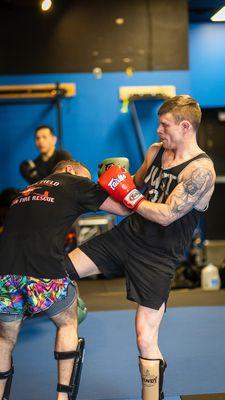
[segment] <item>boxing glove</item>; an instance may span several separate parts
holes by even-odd
[[[127,170],[117,165],[113,165],[103,174],[100,177],[98,181],[99,185],[108,192],[109,195],[114,199],[119,202],[121,202],[127,207],[134,210],[137,208],[141,201],[145,200],[144,196],[138,191],[135,185],[131,176]]]
[[[113,165],[120,165],[118,166],[125,168],[128,172],[129,170],[129,162],[128,158],[124,157],[115,157],[111,158],[107,158],[102,161],[98,166],[99,170],[98,171],[98,177],[99,177],[109,168]]]
[[[37,181],[39,178],[39,177],[35,162],[31,160],[25,160],[27,161],[23,161],[20,165],[20,172],[24,179],[28,181],[29,183],[33,183]]]

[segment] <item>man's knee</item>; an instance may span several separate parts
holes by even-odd
[[[150,351],[153,346],[157,343],[158,333],[158,331],[153,331],[149,330],[149,331],[142,332],[140,331],[137,335],[137,344],[139,349],[141,353],[145,353]]]
[[[158,336],[161,319],[161,312],[156,310],[149,309],[143,308],[139,308],[137,319],[137,343],[138,347],[142,353],[143,352],[149,351],[152,347],[156,345],[158,340]]]
[[[74,299],[73,303],[66,309],[55,315],[51,316],[49,316],[50,318],[56,326],[57,328],[70,327],[72,328],[70,329],[76,329],[77,323],[77,299]]]
[[[6,323],[4,322],[0,322],[0,341],[5,343],[4,344],[4,345],[10,348],[12,348],[14,347],[16,343],[19,330],[21,323],[22,322],[10,322]]]

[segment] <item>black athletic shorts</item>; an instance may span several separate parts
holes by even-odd
[[[136,302],[141,305],[158,310],[162,304],[167,302],[168,298],[174,271],[171,267],[167,267],[163,265],[163,255],[162,258],[162,268],[155,266],[154,261],[151,261],[151,252],[147,246],[136,240],[136,238],[129,237],[117,226],[111,230],[90,240],[79,247],[97,266],[104,275],[109,278],[121,276],[122,271],[125,275],[127,292],[127,299]]]

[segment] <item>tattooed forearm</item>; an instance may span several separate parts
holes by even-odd
[[[192,167],[185,171],[185,174],[181,177],[181,181],[177,185],[167,199],[165,203],[156,203],[147,201],[143,201],[138,208],[137,212],[144,217],[161,225],[166,226],[190,212],[194,207],[203,210],[208,203],[213,192],[215,179],[215,173],[212,165],[204,167],[204,165],[196,168]]]

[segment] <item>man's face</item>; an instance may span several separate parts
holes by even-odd
[[[36,145],[38,149],[41,154],[47,154],[54,151],[56,142],[56,138],[53,134],[52,136],[50,129],[49,131],[49,128],[41,128],[36,132],[35,141]]]
[[[175,120],[171,113],[167,113],[160,116],[159,117],[159,125],[157,131],[158,134],[161,142],[163,143],[163,147],[166,149],[176,149],[179,144],[183,142],[183,138],[184,134],[182,126],[182,122],[178,123]]]

